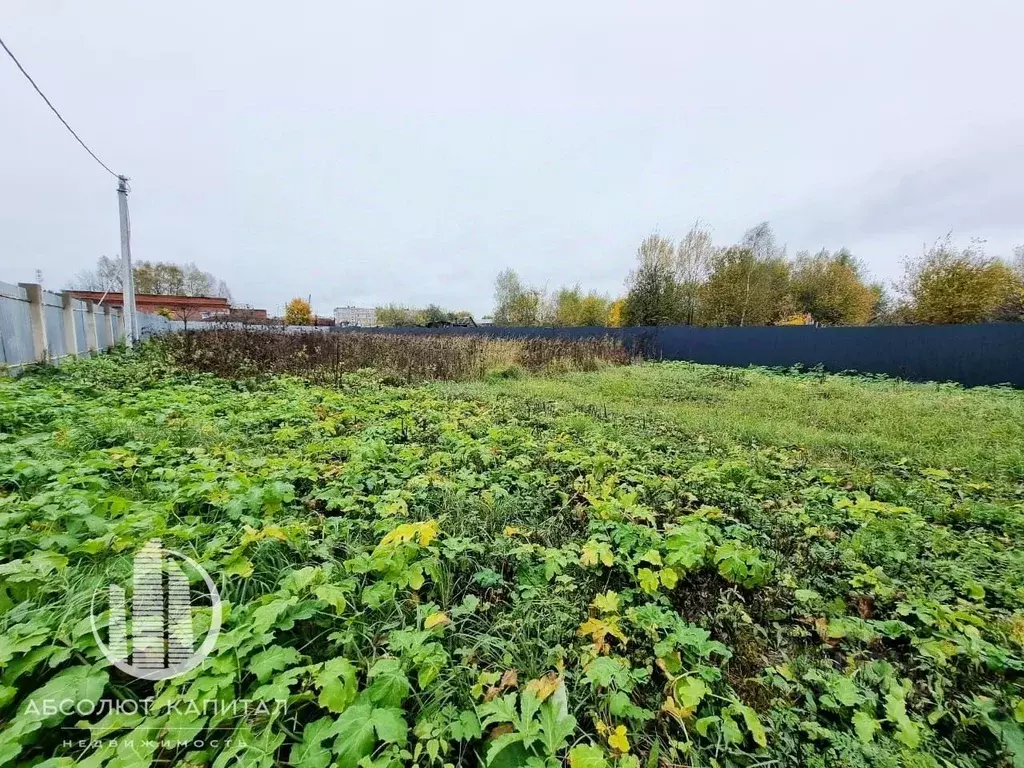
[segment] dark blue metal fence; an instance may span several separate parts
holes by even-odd
[[[513,327],[445,328],[334,329],[340,332],[381,331],[418,334],[479,334],[508,338],[536,337],[585,338],[608,336],[621,339],[626,346],[650,357],[734,366],[820,366],[829,371],[853,371],[884,374],[916,381],[955,381],[967,386],[1002,384],[1024,387],[1024,323],[968,325],[925,325],[821,328],[798,326],[705,328],[682,326],[619,328],[588,327],[582,328]]]

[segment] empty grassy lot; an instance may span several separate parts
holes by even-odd
[[[525,378],[514,364],[498,368],[485,383],[394,385],[395,375],[331,371],[326,386],[279,373],[224,377],[178,368],[152,344],[137,355],[114,354],[0,381],[0,766],[102,767],[395,768],[402,766],[512,768],[673,768],[677,766],[857,768],[1017,766],[1024,761],[1024,492],[1021,482],[1021,393],[664,364]],[[184,675],[153,684],[113,669],[88,625],[113,580],[129,588],[133,554],[151,537],[191,557],[212,575],[227,609],[211,656]],[[94,701],[154,703],[104,715]],[[257,710],[210,711],[210,702],[260,703]],[[209,624],[208,609],[195,608],[197,627]]]
[[[892,379],[776,372],[768,369],[740,369],[676,362],[605,368],[599,373],[580,373],[554,377],[506,379],[447,385],[448,390],[471,397],[509,396],[553,401],[589,408],[594,414],[614,416],[633,423],[660,421],[721,446],[740,444],[797,447],[816,460],[845,463],[910,461],[925,466],[969,469],[978,475],[1024,477],[1024,392],[1003,388],[965,389],[955,385],[911,383]]]

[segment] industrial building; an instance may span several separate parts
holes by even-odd
[[[349,307],[338,307],[334,308],[335,325],[340,326],[375,327],[378,325],[377,318],[377,313],[375,308]]]

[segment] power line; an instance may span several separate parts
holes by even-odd
[[[89,154],[102,167],[115,178],[119,175],[115,173],[105,164],[98,157],[84,142],[61,115],[38,86],[4,42],[0,38],[0,44],[16,65],[21,72],[31,84],[39,95],[77,141]]]

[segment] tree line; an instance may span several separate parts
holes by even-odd
[[[195,263],[180,264],[169,262],[139,261],[132,266],[136,294],[221,297],[231,300],[231,293],[225,281],[219,279],[209,272],[202,271]],[[102,255],[95,268],[77,273],[68,288],[81,290],[121,292],[123,288],[122,262]]]
[[[613,326],[683,325],[734,326],[795,324],[844,325],[931,323],[1024,322],[1024,245],[1016,248],[1010,260],[986,255],[983,241],[975,240],[962,249],[947,235],[915,257],[905,259],[903,276],[890,287],[871,280],[863,264],[848,249],[797,252],[792,258],[779,246],[768,221],[749,229],[738,244],[716,247],[708,228],[698,221],[678,243],[658,233],[647,236],[637,249],[635,267],[627,276],[624,296],[614,299],[595,292],[584,293],[578,284],[551,291],[526,284],[513,269],[505,269],[496,276],[493,321],[496,325]]]
[[[465,311],[451,310],[446,310],[435,304],[431,304],[424,308],[419,309],[393,303],[385,306],[380,306],[376,308],[377,325],[394,327],[413,326],[426,326],[431,324],[452,323],[450,324],[464,323],[472,319],[471,313]]]

